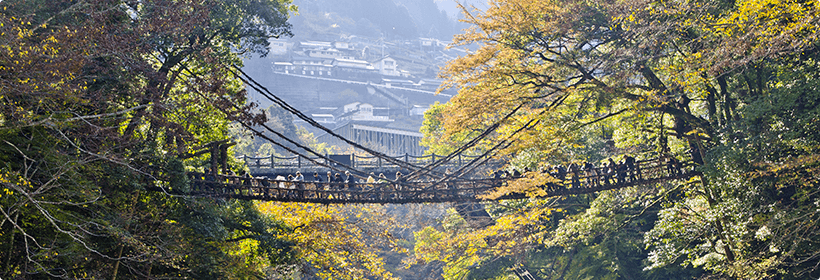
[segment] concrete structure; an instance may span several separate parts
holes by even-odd
[[[332,130],[336,133],[354,142],[367,146],[384,148],[388,154],[405,154],[418,155],[423,154],[426,149],[419,144],[423,135],[416,131],[410,131],[384,127],[372,122],[352,122],[352,121]],[[328,134],[324,134],[317,137],[318,141],[341,147],[348,147],[349,145],[334,137]]]
[[[387,76],[400,76],[401,72],[398,70],[397,61],[387,56],[372,62],[371,63],[376,70],[378,70],[379,74]]]

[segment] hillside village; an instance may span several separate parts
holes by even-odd
[[[407,40],[391,42],[380,39],[376,41],[352,35],[345,41],[303,41],[273,40],[270,45],[270,54],[273,58],[272,68],[273,72],[365,82],[432,91],[441,83],[435,76],[439,66],[465,52],[461,48],[446,49],[448,42],[430,38],[422,38],[412,41]]]
[[[419,132],[424,112],[435,102],[446,103],[455,92],[434,93],[442,81],[435,76],[438,70],[446,61],[466,53],[463,49],[447,48],[448,42],[430,38],[419,38],[415,40],[388,40],[384,38],[373,39],[351,35],[332,41],[291,40],[283,39],[270,41],[270,52],[266,58],[256,62],[257,75],[282,97],[323,125],[348,138],[392,154],[421,154],[424,150],[417,144],[422,136]],[[321,131],[310,127],[303,122],[295,121],[296,125],[302,126],[314,133],[318,140],[344,149],[346,145]]]

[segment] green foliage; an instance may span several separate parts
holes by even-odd
[[[5,279],[54,278],[175,278],[220,279],[270,277],[268,268],[292,263],[291,244],[275,237],[272,232],[292,230],[258,213],[251,204],[179,197],[190,188],[185,171],[202,168],[206,155],[184,161],[180,159],[199,145],[227,138],[229,121],[260,122],[262,118],[252,114],[252,105],[247,105],[243,84],[225,71],[243,53],[263,51],[268,38],[289,34],[288,12],[294,10],[288,1],[106,1],[0,1],[0,142],[0,276]]]
[[[497,232],[488,232],[496,226],[475,230],[486,233],[484,251],[453,250],[475,243],[474,232],[448,229],[441,239],[456,243],[436,242],[447,253],[446,266],[465,266],[452,260],[471,257],[476,268],[514,255],[515,262],[546,279],[690,279],[698,277],[736,279],[813,279],[819,277],[817,250],[817,172],[819,127],[817,84],[818,2],[749,0],[733,2],[603,1],[534,1],[500,0],[490,1],[485,11],[465,10],[466,18],[474,27],[455,37],[455,45],[476,46],[474,51],[449,63],[442,74],[446,87],[458,87],[459,93],[450,103],[431,110],[423,130],[427,146],[445,151],[495,123],[500,126],[484,140],[485,147],[507,140],[510,146],[495,155],[519,169],[590,161],[600,166],[602,160],[630,154],[639,159],[669,155],[694,161],[703,175],[681,182],[671,181],[540,203],[490,208],[497,224],[553,207],[567,210],[548,222],[534,218],[524,225],[514,223]],[[501,188],[499,192],[524,191],[535,196],[550,177],[532,173]],[[506,230],[520,233],[519,247],[503,242]],[[480,278],[505,277],[494,274]]]

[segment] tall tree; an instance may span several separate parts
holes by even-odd
[[[241,82],[229,75],[229,67],[240,62],[238,55],[264,51],[268,38],[289,35],[288,12],[296,9],[286,0],[230,0],[143,1],[93,0],[67,1],[11,1],[0,2],[0,150],[0,182],[4,191],[0,197],[1,274],[9,278],[24,278],[38,274],[64,278],[171,277],[221,278],[264,275],[263,266],[290,262],[289,243],[273,238],[271,231],[288,229],[255,213],[251,204],[187,199],[147,190],[161,188],[167,191],[183,191],[188,188],[184,172],[196,168],[202,157],[183,162],[177,158],[202,144],[226,138],[228,121],[263,122],[264,116],[251,114]],[[230,252],[250,248],[260,257],[242,262]]]
[[[639,188],[639,206],[625,207],[611,197],[627,197],[636,193],[634,189],[619,190],[620,195],[606,194],[588,197],[595,200],[584,210],[563,218],[556,231],[543,232],[547,247],[578,248],[560,237],[563,231],[589,236],[584,247],[609,238],[631,236],[633,244],[645,244],[650,251],[638,251],[653,269],[679,263],[703,268],[717,275],[742,278],[816,277],[819,260],[813,251],[815,223],[809,222],[795,226],[793,218],[808,214],[805,202],[816,199],[811,174],[816,167],[817,132],[799,129],[799,133],[783,133],[815,117],[816,97],[804,89],[814,87],[803,75],[816,76],[817,29],[820,18],[817,1],[560,1],[495,0],[483,11],[464,10],[473,28],[456,37],[455,44],[479,46],[474,51],[449,63],[442,75],[446,87],[458,87],[460,91],[430,125],[429,143],[470,139],[495,123],[500,125],[479,148],[486,150],[504,140],[513,144],[498,152],[496,156],[511,158],[516,167],[536,170],[544,166],[616,157],[626,152],[642,158],[670,155],[696,163],[706,173],[696,181]],[[607,233],[613,226],[593,227],[604,231],[578,229],[603,218],[616,220],[618,211],[634,212],[636,207],[646,208],[613,228],[621,228],[638,218],[651,223],[660,218],[651,229],[637,227],[633,234]],[[533,172],[500,191],[523,191],[536,195],[549,178]],[[526,211],[544,211],[538,202],[530,201]],[[630,277],[622,266],[615,266],[616,277]],[[525,215],[519,212],[500,211],[497,215]],[[771,236],[772,227],[788,241]],[[540,225],[532,221],[519,226],[525,228]],[[541,276],[563,278],[563,272]],[[612,208],[615,214],[599,211]],[[645,233],[645,240],[634,240]]]

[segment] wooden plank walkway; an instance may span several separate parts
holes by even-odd
[[[379,183],[368,183],[358,182],[354,183],[296,182],[258,178],[195,173],[188,173],[192,188],[188,195],[221,198],[228,198],[248,200],[321,203],[326,204],[363,203],[397,204],[416,203],[464,202],[486,200],[481,197],[516,178],[499,178],[455,179],[438,182],[421,180],[403,182],[399,184],[387,182]],[[546,197],[585,194],[608,190],[688,178],[699,175],[698,171],[688,170],[688,165],[675,167],[659,159],[640,162],[639,172],[631,173],[587,176],[583,176],[584,171],[570,172],[558,183],[549,183],[541,186],[547,193]],[[524,198],[526,195],[515,193],[496,198],[496,200]],[[603,174],[603,169],[598,167],[599,171],[592,174]]]

